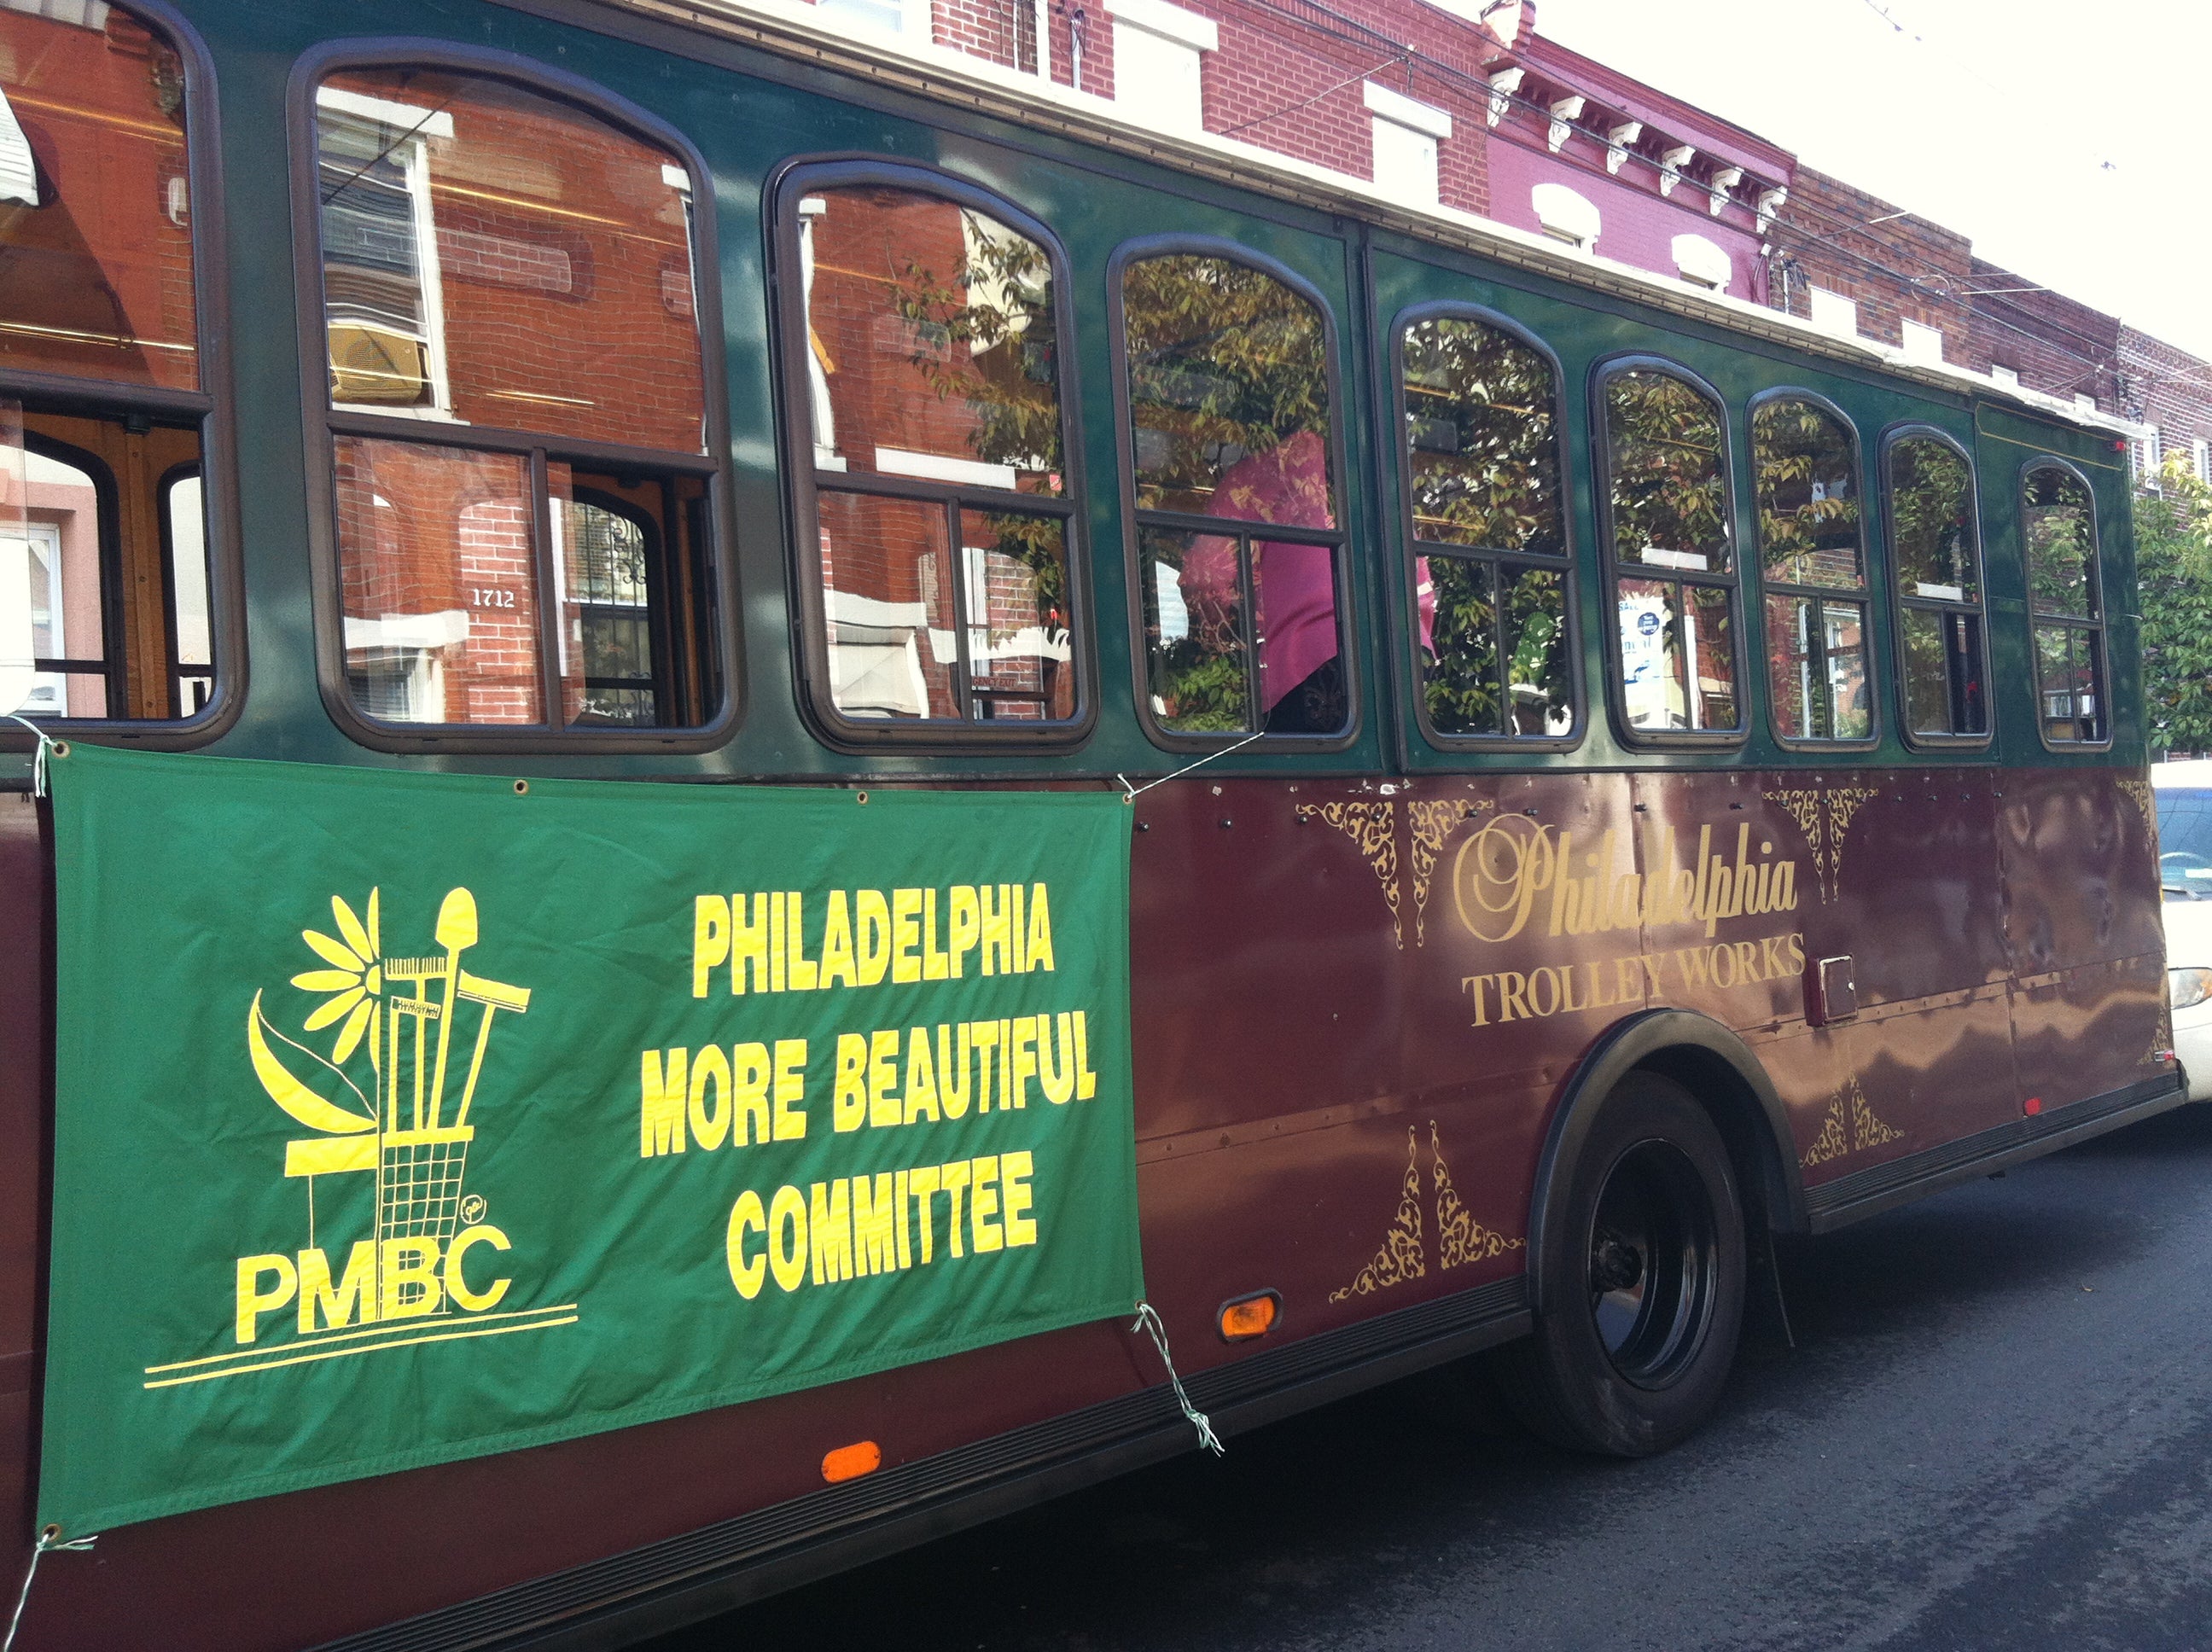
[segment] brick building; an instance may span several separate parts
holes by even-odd
[[[2119,390],[2119,319],[1976,257],[1972,264],[1972,364],[1995,379],[2102,410],[2128,413]]]
[[[1791,194],[1769,228],[1771,304],[1848,336],[1869,337],[1900,349],[1911,359],[1974,367],[1971,301],[1972,252],[1969,238],[1907,212],[1848,183],[1801,164],[1796,169]]]
[[[2182,458],[2198,478],[2212,482],[2212,363],[2123,324],[2118,333],[2119,371],[2129,412],[2148,428],[2134,443],[2137,477],[2144,485],[2154,486],[2164,459],[2175,454]]]

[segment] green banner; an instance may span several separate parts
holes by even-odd
[[[1127,1311],[1141,1292],[1127,1027],[1128,811],[1110,794],[936,793],[503,780],[149,755],[78,745],[52,762],[59,932],[53,1242],[39,1520],[75,1534],[197,1507],[552,1441],[836,1381]]]

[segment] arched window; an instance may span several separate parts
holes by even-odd
[[[1085,710],[1071,544],[1075,506],[1062,391],[1059,261],[1040,228],[981,194],[917,171],[811,169],[787,182],[785,235],[797,271],[786,375],[800,452],[809,453],[815,556],[802,572],[813,713],[842,739],[981,744],[1067,741]]]
[[[2022,476],[2021,523],[2032,612],[2040,732],[2047,744],[2101,744],[2109,738],[2105,685],[2104,641],[2097,525],[2091,489],[2078,472],[2057,461],[2032,461]]]
[[[1735,566],[1725,441],[1726,414],[1717,397],[1668,365],[1638,359],[1607,367],[1601,380],[1608,532],[1614,581],[1617,688],[1628,731],[1647,737],[1734,735],[1744,727],[1736,666]]]
[[[211,436],[214,378],[200,349],[191,157],[199,69],[177,41],[121,4],[45,6],[0,6],[0,712],[66,720],[167,721],[198,715],[212,700],[217,629],[209,609],[209,543],[198,477]]]
[[[313,186],[319,232],[344,678],[353,709],[372,722],[526,733],[694,729],[720,709],[708,501],[714,473],[694,252],[693,176],[676,151],[565,99],[488,75],[381,66],[330,73],[314,89]]]
[[[1407,492],[1410,501],[1421,708],[1429,732],[1449,744],[1571,738],[1578,731],[1570,617],[1572,603],[1554,367],[1548,355],[1502,327],[1474,318],[1443,313],[1412,321],[1400,334]]]
[[[1345,650],[1329,374],[1330,336],[1320,305],[1279,278],[1241,260],[1209,252],[1176,252],[1133,260],[1122,270],[1121,300],[1144,611],[1150,721],[1170,736],[1341,735],[1352,726],[1352,695]]]
[[[1808,397],[1785,394],[1764,398],[1752,410],[1752,440],[1771,716],[1776,736],[1788,741],[1852,742],[1874,736],[1863,508],[1855,437],[1850,425],[1832,409]]]
[[[1909,736],[1922,743],[1983,739],[1990,730],[1984,681],[1984,611],[1973,469],[1965,452],[1932,430],[1895,434],[1887,447],[1884,463],[1885,504],[1899,600],[1899,647],[1905,729]]]

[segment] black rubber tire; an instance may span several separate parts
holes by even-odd
[[[1493,1368],[1508,1403],[1530,1431],[1567,1449],[1632,1459],[1667,1450],[1698,1428],[1718,1406],[1735,1355],[1744,1305],[1746,1246],[1741,1206],[1728,1151],[1709,1116],[1680,1084],[1640,1071],[1627,1076],[1605,1101],[1571,1173],[1562,1243],[1547,1246],[1538,1300],[1553,1305],[1531,1335],[1496,1351]],[[1621,1284],[1632,1267],[1640,1270],[1638,1283]]]

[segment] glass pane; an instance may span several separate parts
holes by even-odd
[[[1866,668],[1864,605],[1856,603],[1789,596],[1770,596],[1766,602],[1767,649],[1777,734],[1787,738],[1857,740],[1871,732],[1871,710]]]
[[[2053,742],[2097,742],[2104,738],[2104,711],[2094,632],[2080,628],[2038,626],[2034,632],[2038,670],[2039,708],[2045,738]]]
[[[172,628],[174,640],[174,715],[192,716],[208,704],[213,688],[211,630],[209,602],[209,578],[202,480],[197,473],[177,477],[167,488],[163,501],[168,549]]]
[[[1980,623],[1978,616],[1907,607],[1899,613],[1905,653],[1906,711],[1911,731],[1925,734],[1979,734],[1987,728],[1980,670]]]
[[[1125,272],[1123,298],[1139,504],[1143,507],[1308,527],[1334,525],[1328,439],[1329,413],[1326,335],[1320,311],[1291,288],[1258,270],[1218,258],[1179,255],[1133,262]]]
[[[1724,428],[1721,409],[1688,382],[1671,374],[1634,368],[1607,379],[1605,392],[1610,456],[1610,489],[1616,556],[1621,562],[1712,573],[1727,573],[1732,568],[1730,530],[1723,453]]]
[[[1980,601],[1974,539],[1973,475],[1966,457],[1946,443],[1926,438],[1906,438],[1889,448],[1887,471],[1890,529],[1900,592],[1906,596],[1972,603]]]
[[[1734,672],[1732,594],[1724,590],[1693,586],[1684,588],[1687,598],[1683,616],[1683,649],[1691,662],[1693,691],[1690,700],[1688,727],[1697,730],[1732,730],[1741,726]]]
[[[104,719],[119,710],[111,692],[101,568],[100,491],[88,471],[37,451],[24,451],[17,428],[8,446],[6,510],[0,513],[0,696],[15,702],[3,708],[22,715]]]
[[[1625,705],[1632,728],[1659,732],[1731,730],[1739,726],[1735,683],[1730,594],[1728,591],[1650,580],[1624,580],[1619,582],[1618,607]]]
[[[958,718],[958,626],[945,509],[939,505],[823,490],[817,501],[832,703],[842,714],[854,718]]]
[[[1403,350],[1408,447],[1416,538],[1475,546],[1562,555],[1565,548],[1553,373],[1545,356],[1500,330],[1464,319],[1436,319],[1407,329]]]
[[[1508,564],[1503,565],[1504,641],[1508,683],[1509,733],[1557,738],[1572,733],[1576,721],[1569,671],[1565,574],[1557,570]]]
[[[1144,594],[1148,688],[1152,716],[1164,729],[1185,732],[1251,732],[1254,726],[1252,670],[1238,541],[1232,538],[1146,528],[1140,531],[1140,575]]]
[[[436,724],[533,724],[543,720],[536,564],[532,545],[530,494],[525,464],[519,457],[342,436],[336,440],[337,512],[346,668],[356,705],[369,716],[389,721]]]
[[[2075,473],[2053,465],[2031,470],[2024,478],[2022,525],[2034,613],[2092,618],[2098,615],[2097,552],[2094,507],[2088,488]]]
[[[397,69],[338,74],[318,90],[319,178],[333,398],[338,403],[655,448],[702,451],[703,392],[692,268],[690,179],[675,158],[568,106],[493,79]]]
[[[651,726],[665,721],[660,705],[655,636],[658,627],[658,544],[645,519],[617,499],[578,484],[571,467],[556,461],[548,466],[556,582],[562,595],[559,671],[562,691],[562,718],[570,726]]]
[[[1272,733],[1335,733],[1349,726],[1349,700],[1341,667],[1334,552],[1328,546],[1276,541],[1255,541],[1251,542],[1261,704],[1267,730]]]
[[[821,469],[907,475],[961,485],[1057,495],[1064,489],[1052,270],[1045,249],[987,215],[933,196],[886,188],[829,189],[799,202],[799,275],[805,295],[809,397],[817,464]]]
[[[0,366],[186,389],[198,387],[182,67],[174,51],[133,15],[109,4],[15,5],[0,8]]]
[[[1431,724],[1442,734],[1498,736],[1507,732],[1504,703],[1500,691],[1499,641],[1495,585],[1498,570],[1490,562],[1439,556],[1426,560],[1434,592],[1432,649],[1423,651],[1423,687]]]
[[[1059,519],[1013,513],[968,511],[963,516],[963,555],[966,590],[972,715],[981,720],[1063,720],[1075,714],[1075,682],[1067,616],[1067,566],[1064,526]]]
[[[1794,398],[1763,402],[1753,415],[1753,435],[1758,528],[1765,576],[1778,583],[1853,587],[1863,584],[1859,489],[1850,431],[1842,422],[1814,403]]]

